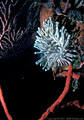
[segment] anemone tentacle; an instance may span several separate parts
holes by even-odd
[[[34,48],[35,48],[39,51],[35,52],[35,54],[39,54],[40,58],[36,63],[38,65],[39,63],[41,67],[42,66],[44,71],[50,70],[50,69],[52,65],[52,71],[55,71],[56,67],[60,67],[67,66],[72,63],[74,57],[76,57],[75,52],[77,51],[72,50],[73,53],[70,52],[70,48],[69,43],[70,45],[70,39],[71,35],[67,32],[66,28],[63,25],[60,29],[59,22],[56,21],[55,24],[53,22],[51,17],[48,18],[50,19],[43,21],[43,28],[38,27],[37,33],[36,40],[34,44]]]

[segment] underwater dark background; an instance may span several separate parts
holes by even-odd
[[[17,14],[16,19],[17,19],[16,26],[17,29],[20,26],[27,28],[28,28],[27,32],[25,33],[21,39],[16,42],[15,43],[14,48],[12,48],[4,55],[3,59],[0,60],[0,79],[4,97],[8,107],[8,109],[14,120],[38,120],[41,116],[44,111],[56,100],[63,90],[65,83],[65,79],[63,78],[56,78],[56,80],[53,80],[53,76],[51,71],[46,72],[41,69],[40,67],[35,65],[35,60],[36,62],[37,58],[34,54],[34,50],[33,46],[35,39],[35,33],[37,29],[40,25],[39,18],[40,11],[42,7],[41,5],[38,7],[32,7],[33,3],[37,0],[19,0],[19,1],[15,7],[15,14]],[[54,112],[49,114],[48,118],[61,118],[63,117],[64,119],[68,117],[79,118],[77,119],[81,118],[84,119],[84,111],[73,106],[74,107],[66,107],[62,109],[59,107],[55,108]],[[83,99],[84,93],[84,78],[80,78],[79,81],[79,89],[74,93],[73,94],[71,87],[68,93],[62,102],[61,105],[69,101],[79,99],[81,106],[84,102],[84,97]],[[0,120],[6,120],[5,114],[1,105],[0,106]],[[39,0],[39,2],[45,2],[40,0]],[[57,3],[58,7],[59,3]]]

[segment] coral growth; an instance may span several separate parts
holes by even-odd
[[[7,5],[7,1],[6,3],[1,2],[0,9],[0,28],[1,26],[0,35],[0,51],[1,49],[0,53],[0,57],[2,57],[4,52],[8,51],[6,50],[8,49],[12,47],[13,47],[13,45],[14,41],[15,41],[20,37],[22,36],[23,32],[24,31],[20,28],[16,31],[14,27],[15,23],[15,17],[13,17],[12,13],[11,15],[12,11],[12,5],[11,4]]]
[[[59,105],[66,95],[69,90],[71,79],[72,71],[72,67],[73,66],[69,65],[69,68],[66,81],[65,86],[63,91],[56,101],[46,110],[46,113],[45,111],[39,120],[45,120],[43,119],[47,118],[47,117],[51,111],[52,113],[53,111],[57,105]]]
[[[53,111],[57,105],[59,105],[64,98],[67,93],[68,93],[70,86],[71,86],[73,90],[71,91],[75,92],[78,89],[79,81],[80,76],[84,76],[84,74],[80,72],[77,71],[76,73],[73,71],[82,69],[82,68],[84,64],[84,24],[84,20],[83,16],[79,10],[68,10],[68,8],[71,8],[71,3],[69,3],[69,0],[65,1],[67,2],[65,4],[62,0],[60,1],[61,9],[59,8],[58,7],[53,9],[53,11],[57,14],[55,15],[51,12],[53,14],[44,15],[40,16],[41,27],[42,28],[38,27],[36,38],[36,40],[34,44],[34,49],[35,47],[38,51],[34,53],[37,54],[39,56],[39,60],[37,62],[36,60],[36,65],[40,64],[41,67],[42,65],[42,69],[46,71],[52,69],[53,73],[55,73],[55,78],[60,76],[63,77],[67,77],[66,80],[65,86],[63,91],[56,101],[44,112],[40,119],[40,120],[44,120],[48,116],[50,112],[54,112]],[[76,4],[76,8],[84,7],[83,6],[83,1],[76,0],[74,4],[74,7]],[[72,104],[67,104],[70,105],[74,105],[79,108],[84,109],[84,106],[80,106],[79,103],[80,102],[76,100],[75,102],[72,102]],[[50,8],[48,8],[46,9],[49,10]],[[70,26],[69,25],[69,20],[70,22]],[[58,68],[58,72],[57,74],[57,70]],[[68,29],[70,31],[67,31]],[[80,3],[79,5],[77,4]],[[72,80],[70,79],[73,78]],[[51,6],[51,10],[52,8]],[[62,8],[62,12],[61,10]],[[55,20],[54,18],[55,16]],[[68,26],[70,27],[66,27]],[[65,29],[67,28],[67,30]],[[45,11],[46,13],[46,10]],[[71,83],[73,84],[70,84]]]
[[[73,54],[69,52],[70,47],[69,46],[70,40],[70,36],[68,32],[67,31],[63,25],[60,29],[59,26],[59,22],[55,22],[55,24],[53,24],[51,17],[50,17],[48,21],[44,22],[43,23],[43,27],[41,30],[39,27],[37,33],[39,34],[36,36],[36,40],[34,46],[36,48],[40,51],[39,52],[35,52],[35,54],[39,54],[41,58],[36,62],[36,64],[40,64],[40,66],[43,66],[43,71],[45,68],[45,71],[49,70],[51,67],[53,72],[54,71],[55,71],[56,68],[59,67],[67,66],[72,63],[73,60],[71,59],[77,56],[73,53],[77,52],[74,50],[72,50]]]
[[[0,1],[0,59],[3,58],[5,52],[6,54],[7,50],[13,47],[13,43],[19,39],[19,36],[20,38],[23,34],[23,31],[20,27],[16,32],[15,26],[14,28],[15,22],[15,16],[12,15],[12,10],[14,5],[15,6],[17,2],[17,0],[16,1],[15,3],[13,0],[9,3],[9,2],[8,0],[4,1],[6,2]],[[8,111],[4,98],[2,92],[1,85],[0,88],[0,101],[4,109],[4,111],[8,120],[12,120],[12,118]]]

